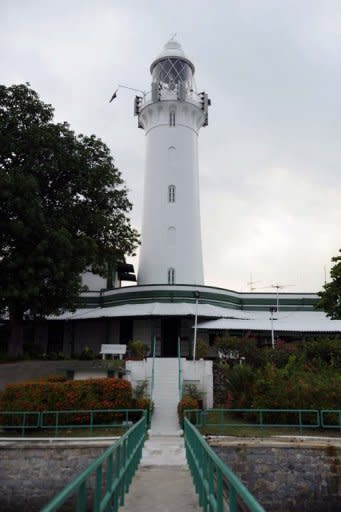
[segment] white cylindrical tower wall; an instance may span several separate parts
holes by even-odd
[[[191,87],[176,83],[171,86],[154,82],[154,97],[145,97],[139,107],[138,114],[139,126],[144,128],[146,135],[146,148],[143,219],[138,280],[139,285],[152,284],[203,284],[203,270],[201,236],[199,190],[198,147],[198,135],[200,127],[207,123],[207,112],[203,109],[202,99]],[[178,42],[172,41],[167,44],[175,48],[175,57],[181,61],[181,55],[188,66],[194,67],[184,55]],[[162,63],[164,58],[161,54],[157,61]],[[172,55],[172,48],[164,48]]]

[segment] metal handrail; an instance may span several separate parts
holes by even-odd
[[[221,460],[203,438],[195,426],[191,424],[186,417],[184,420],[184,437],[187,461],[191,472],[195,488],[199,498],[199,503],[203,510],[213,510],[216,512],[225,512],[227,503],[229,512],[237,512],[239,508],[238,502],[242,502],[250,512],[266,512],[263,508],[227,465]]]
[[[183,383],[182,371],[181,352],[181,344],[180,337],[178,337],[178,381],[179,397],[179,401],[181,401],[183,393],[182,385]]]
[[[20,429],[23,437],[27,430],[50,429],[54,429],[54,434],[57,435],[60,429],[79,428],[89,428],[91,432],[96,428],[121,427],[128,429],[131,425],[132,420],[134,416],[138,415],[138,419],[147,412],[143,409],[91,409],[87,410],[73,410],[27,411],[0,411],[0,425],[3,430],[16,430]],[[108,417],[105,422],[103,417],[100,422],[96,421],[96,417],[100,414]],[[123,418],[117,424],[113,421],[118,416]],[[79,419],[75,423],[75,417]]]
[[[124,505],[125,499],[125,493],[128,492],[131,481],[141,459],[143,446],[146,432],[147,419],[145,411],[143,417],[135,424],[118,440],[111,446],[100,456],[84,471],[79,475],[69,484],[42,509],[41,512],[55,512],[70,498],[75,496],[76,500],[76,508],[77,512],[84,512],[89,509],[89,501],[91,501],[91,509],[95,512],[117,512],[119,507]],[[88,492],[89,481],[94,477],[94,488],[90,498]]]
[[[151,388],[150,398],[149,417],[149,423],[151,423],[153,412],[154,389],[155,375],[155,363],[156,343],[156,336],[154,336],[153,340],[152,365],[152,369]]]
[[[320,415],[321,427],[327,429],[331,429],[336,428],[341,430],[341,410],[320,410]]]
[[[313,429],[326,428],[322,421],[324,412],[314,409],[209,409],[205,410],[185,410],[184,416],[191,419],[191,423],[199,427],[217,427],[222,429],[226,427],[236,428],[240,427],[247,428],[298,428],[301,434],[304,428]],[[250,418],[245,418],[246,422],[230,422],[226,420],[225,414],[232,415],[250,415],[255,416],[256,421],[250,421]],[[271,421],[269,417],[274,414],[287,416],[291,415],[295,421],[285,423],[276,419]],[[334,428],[341,426],[341,414],[340,416],[340,425],[335,425]],[[309,415],[309,422],[304,420]],[[331,411],[337,414],[338,411]]]

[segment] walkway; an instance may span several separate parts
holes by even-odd
[[[201,512],[190,473],[185,461],[184,440],[179,436],[154,436],[146,441],[140,466],[133,479],[129,492],[126,496],[126,505],[119,510],[123,512]]]
[[[151,431],[153,435],[176,435],[180,430],[177,414],[177,407],[179,400],[178,377],[178,358],[157,358],[155,361],[155,377],[153,401],[154,403],[154,412],[151,427]]]

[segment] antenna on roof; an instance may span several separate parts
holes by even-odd
[[[277,313],[279,310],[279,290],[285,288],[294,286],[296,285],[290,284],[281,284],[281,285],[277,283],[278,284],[273,284],[267,287],[276,289],[276,305]]]
[[[246,283],[249,287],[249,289],[251,292],[257,289],[257,287],[253,286],[257,283],[261,283],[261,281],[253,281],[252,274],[251,272],[250,275],[250,281]]]

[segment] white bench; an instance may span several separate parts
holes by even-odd
[[[127,349],[127,345],[121,344],[102,344],[100,354],[102,354],[102,360],[106,359],[106,355],[109,355],[114,356],[118,355],[120,359],[122,359],[122,355],[126,354]]]

